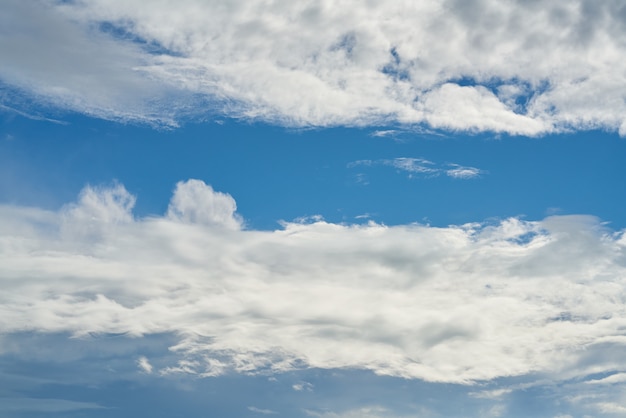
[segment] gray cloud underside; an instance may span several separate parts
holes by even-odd
[[[311,2],[307,1],[239,1],[171,0],[148,4],[138,0],[103,0],[60,2],[11,0],[2,2],[0,48],[3,58],[0,79],[7,85],[58,106],[106,118],[176,124],[181,118],[217,114],[296,126],[362,125],[392,122],[403,124],[426,124],[438,129],[504,132],[513,134],[538,135],[562,130],[604,128],[626,135],[626,59],[625,4],[620,1],[561,1],[433,0],[416,2],[376,1]]]
[[[173,333],[179,338],[171,348],[181,360],[155,369],[146,358],[142,370],[153,374],[190,373],[208,377],[228,372],[284,371],[302,367],[369,369],[382,374],[435,381],[463,383],[531,373],[543,373],[562,380],[605,371],[624,371],[626,251],[625,233],[606,230],[595,218],[586,216],[551,217],[535,223],[510,218],[494,225],[467,225],[439,228],[424,226],[347,225],[324,223],[285,223],[283,229],[272,231],[244,230],[233,198],[194,180],[178,185],[166,216],[134,219],[131,212],[135,200],[121,185],[109,189],[85,188],[78,201],[57,212],[0,205],[0,333],[9,334],[18,332],[123,333],[132,336]]]

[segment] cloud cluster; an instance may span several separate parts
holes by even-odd
[[[623,24],[626,8],[621,0],[555,2],[480,0],[434,0],[415,2],[345,0],[341,2],[245,1],[166,0],[148,5],[138,0],[6,1],[0,6],[2,23],[0,80],[8,86],[63,107],[103,117],[173,124],[183,116],[217,114],[299,126],[360,125],[394,122],[402,124],[426,124],[438,129],[503,132],[512,134],[535,135],[571,129],[605,128],[626,135],[625,71],[626,31]]]
[[[166,216],[135,219],[131,213],[134,199],[120,184],[110,188],[85,188],[78,201],[57,212],[0,205],[0,332],[6,335],[21,332],[115,333],[137,337],[169,332],[178,336],[171,349],[180,361],[163,368],[141,356],[136,364],[146,374],[188,373],[211,377],[230,371],[249,373],[290,370],[303,367],[368,369],[376,373],[430,381],[466,383],[538,372],[563,381],[601,372],[623,371],[626,317],[626,235],[608,230],[590,216],[559,216],[533,222],[509,219],[490,225],[472,224],[443,228],[415,225],[388,227],[380,224],[354,225],[333,224],[318,220],[311,223],[285,223],[282,229],[271,231],[244,230],[233,199],[196,180],[179,183]],[[596,387],[623,380],[621,374],[609,379],[592,381]]]

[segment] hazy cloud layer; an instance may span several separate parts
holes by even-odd
[[[560,216],[533,223],[512,218],[493,225],[467,225],[438,228],[424,226],[344,225],[322,222],[285,224],[283,229],[268,232],[241,229],[232,196],[216,192],[199,180],[178,183],[167,216],[135,219],[131,212],[134,199],[120,184],[109,189],[85,188],[78,201],[57,212],[0,205],[0,332],[6,335],[17,332],[122,333],[132,336],[174,332],[179,339],[171,348],[180,361],[156,368],[147,356],[136,359],[139,370],[156,375],[180,373],[214,376],[227,372],[284,371],[302,367],[369,369],[381,374],[444,382],[468,382],[535,373],[559,380],[576,379],[594,373],[624,373],[626,250],[625,233],[609,231],[590,216]],[[623,374],[611,378],[590,380],[587,389],[621,383]]]
[[[397,122],[403,124],[427,123],[430,127],[452,130],[490,131],[529,135],[572,129],[607,128],[626,136],[626,64],[623,58],[626,53],[626,6],[619,0],[554,2],[477,0],[433,0],[416,2],[380,1],[369,2],[243,1],[168,0],[147,4],[138,0],[7,1],[1,4],[0,52],[3,57],[0,79],[3,83],[54,105],[106,118],[173,124],[182,117],[215,114],[263,120],[286,125],[358,125]],[[3,101],[11,103],[11,95],[3,95]]]

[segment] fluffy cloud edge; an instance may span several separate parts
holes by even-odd
[[[468,8],[461,1],[437,0],[412,4],[347,2],[343,7],[286,3],[278,10],[259,2],[236,2],[226,8],[210,2],[184,0],[185,8],[171,0],[147,7],[134,1],[38,2],[39,7],[12,0],[3,3],[5,32],[0,48],[5,60],[0,79],[14,94],[3,94],[4,107],[12,103],[12,96],[30,95],[40,102],[102,118],[175,126],[184,119],[215,115],[256,120],[290,126],[358,126],[397,123],[406,126],[424,125],[448,131],[492,132],[531,136],[574,130],[607,129],[624,136],[624,95],[622,26],[617,24],[625,9],[615,2],[605,2],[591,9],[582,1],[545,5],[487,0]]]
[[[304,367],[369,369],[379,374],[437,382],[470,383],[535,373],[550,374],[556,379],[571,379],[593,373],[619,371],[626,313],[623,307],[626,251],[624,231],[611,231],[592,216],[557,216],[534,222],[510,218],[494,224],[471,224],[438,228],[414,224],[401,226],[333,224],[318,220],[311,223],[286,223],[275,232],[244,229],[233,198],[196,179],[178,183],[167,215],[136,220],[131,213],[135,198],[120,184],[109,188],[86,187],[77,201],[56,212],[8,206],[0,206],[0,279],[5,292],[0,298],[0,330],[7,334],[19,332],[68,332],[77,335],[112,333],[138,336],[165,333],[178,334],[178,342],[169,349],[181,358],[174,364],[156,367],[145,356],[136,360],[139,369],[148,374],[187,373],[202,376],[216,376],[230,371],[241,373],[280,372]]]

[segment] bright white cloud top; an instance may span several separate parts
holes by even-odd
[[[0,9],[0,418],[44,414],[51,417],[168,415],[239,417],[269,416],[308,417],[555,417],[623,416],[626,403],[626,218],[624,214],[626,138],[626,5],[623,1],[447,0],[402,1],[126,0],[3,0]]]
[[[140,371],[152,374],[190,373],[202,376],[217,376],[230,371],[242,373],[281,372],[306,367],[367,369],[381,374],[439,382],[469,383],[533,373],[558,381],[623,370],[624,355],[626,239],[623,231],[612,232],[589,216],[551,217],[536,223],[511,218],[490,226],[475,224],[443,228],[415,225],[389,227],[378,224],[285,223],[282,229],[271,231],[241,230],[233,199],[195,179],[178,184],[167,216],[135,219],[131,213],[134,198],[120,185],[107,189],[85,188],[78,201],[57,212],[9,206],[0,206],[0,278],[3,291],[0,297],[0,331],[4,334],[32,331],[47,333],[124,333],[134,337],[167,332],[177,335],[178,361],[161,368],[142,356],[136,360]],[[623,381],[623,373],[589,382],[599,386]]]
[[[16,100],[12,89],[65,108],[105,118],[175,124],[182,118],[217,114],[295,126],[361,125],[386,123],[423,124],[446,130],[491,131],[532,136],[573,129],[608,129],[626,136],[626,59],[625,5],[620,1],[580,1],[556,2],[479,0],[467,1],[345,1],[335,2],[166,0],[148,4],[139,0],[39,1],[37,7],[15,0],[2,2],[0,49],[3,59],[0,77],[9,89],[3,94]]]

